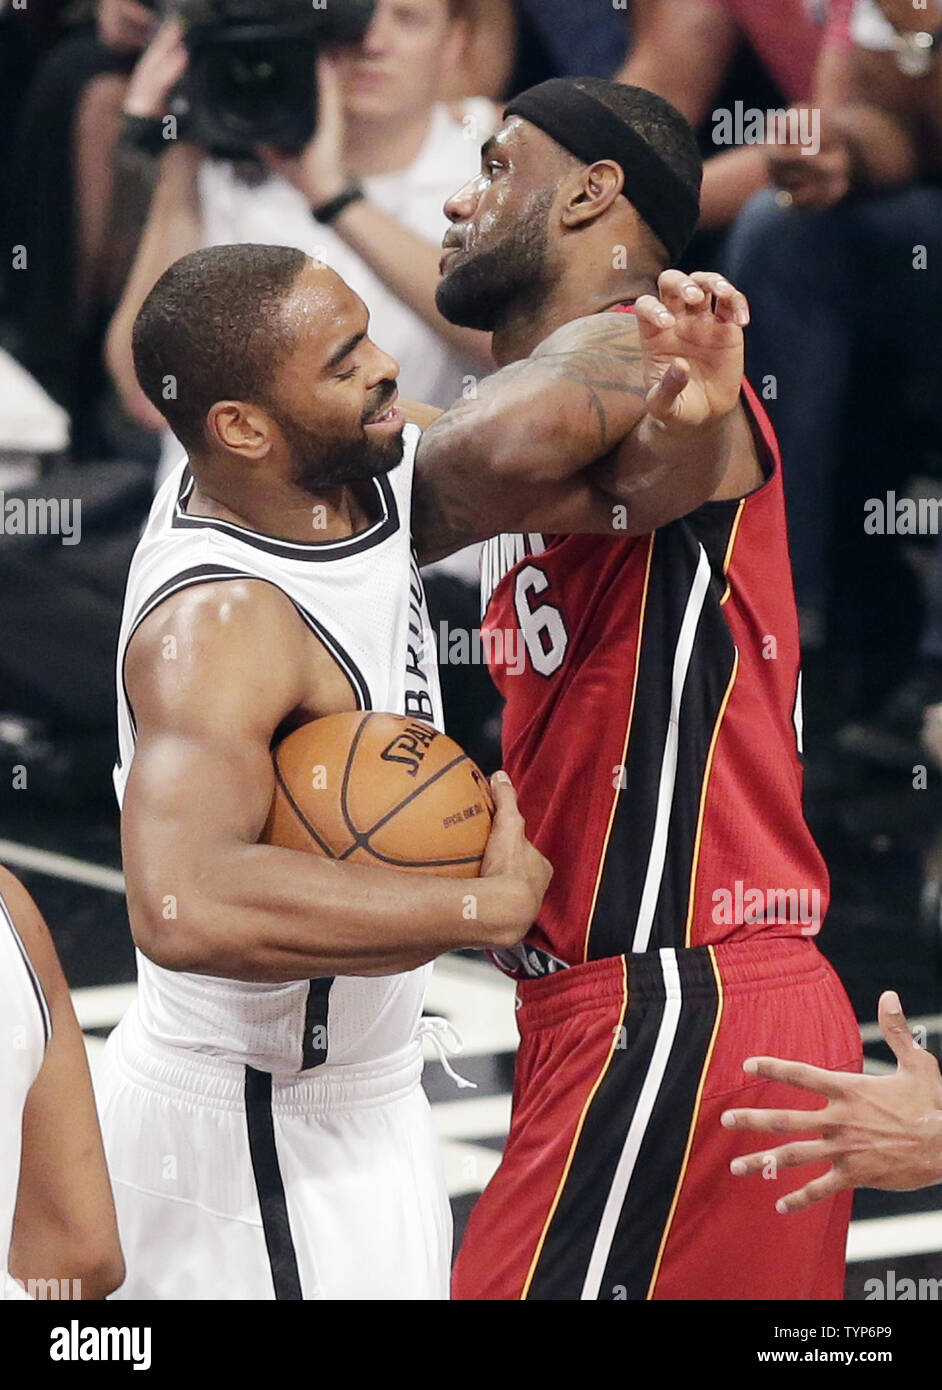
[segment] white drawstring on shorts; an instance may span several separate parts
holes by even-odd
[[[437,1051],[443,1069],[459,1088],[477,1088],[477,1083],[461,1076],[454,1070],[449,1061],[449,1056],[459,1055],[463,1050],[463,1040],[451,1022],[444,1017],[431,1016],[422,1018],[419,1023],[416,1035],[419,1040],[427,1036]]]

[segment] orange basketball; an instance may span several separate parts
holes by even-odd
[[[325,717],[303,726],[286,737],[275,750],[276,791],[262,838],[263,843],[319,854],[356,864],[459,877],[478,876],[495,809],[486,777],[456,743],[427,724],[398,715],[359,712]]]

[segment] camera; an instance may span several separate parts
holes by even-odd
[[[375,11],[375,0],[172,0],[164,8],[177,15],[183,25],[190,65],[177,94],[183,109],[187,137],[206,147],[215,158],[250,159],[257,143],[269,144],[289,154],[299,154],[316,131],[318,108],[316,61],[321,47],[362,41]]]

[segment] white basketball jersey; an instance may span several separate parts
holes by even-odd
[[[410,525],[414,457],[421,431],[411,423],[405,429],[403,462],[389,475],[375,480],[376,519],[368,530],[344,540],[298,543],[275,539],[217,519],[188,515],[186,506],[194,484],[185,463],[175,469],[158,493],[130,569],[118,652],[119,762],[114,776],[121,804],[135,748],[134,720],[125,689],[123,667],[128,646],[139,625],[167,598],[193,585],[258,577],[277,586],[347,674],[361,709],[405,714],[443,729],[438,674],[421,579],[412,548]],[[382,978],[345,977],[279,984],[253,984],[167,971],[138,953],[138,1009],[144,1029],[159,1042],[219,1056],[272,1073],[297,1073],[322,1064],[373,1062],[410,1044],[420,1019],[429,968]],[[319,906],[311,902],[312,922]]]
[[[41,985],[4,900],[0,896],[0,1027],[3,1039],[3,1063],[0,1067],[0,1152],[4,1156],[0,1168],[0,1299],[23,1299],[27,1295],[6,1271],[16,1205],[22,1152],[23,1113],[28,1094],[39,1073],[51,1032],[50,1016]]]

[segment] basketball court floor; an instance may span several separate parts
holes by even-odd
[[[942,973],[938,937],[919,925],[920,900],[926,897],[927,826],[942,824],[942,803],[921,802],[914,823],[911,788],[894,803],[892,789],[884,786],[872,797],[829,798],[810,814],[831,869],[834,901],[820,941],[844,978],[863,1026],[867,1066],[875,1071],[891,1065],[873,1020],[880,989],[898,988],[911,1023],[924,1025],[928,1045],[938,1057],[942,1035]],[[24,880],[51,924],[70,984],[93,1068],[105,1040],[133,997],[134,962],[124,902],[115,816],[105,807],[95,814],[46,812],[13,794],[0,801],[0,860]],[[428,1039],[425,1084],[444,1145],[458,1239],[475,1200],[497,1165],[508,1126],[516,1038],[513,985],[479,956],[447,956],[436,965],[426,1012],[446,1018],[464,1039],[463,1054],[451,1058],[452,1067],[476,1087],[457,1087]],[[913,1194],[857,1193],[849,1244],[847,1298],[865,1299],[868,1279],[892,1286],[904,1278],[932,1281],[929,1296],[942,1297],[942,1186]]]

